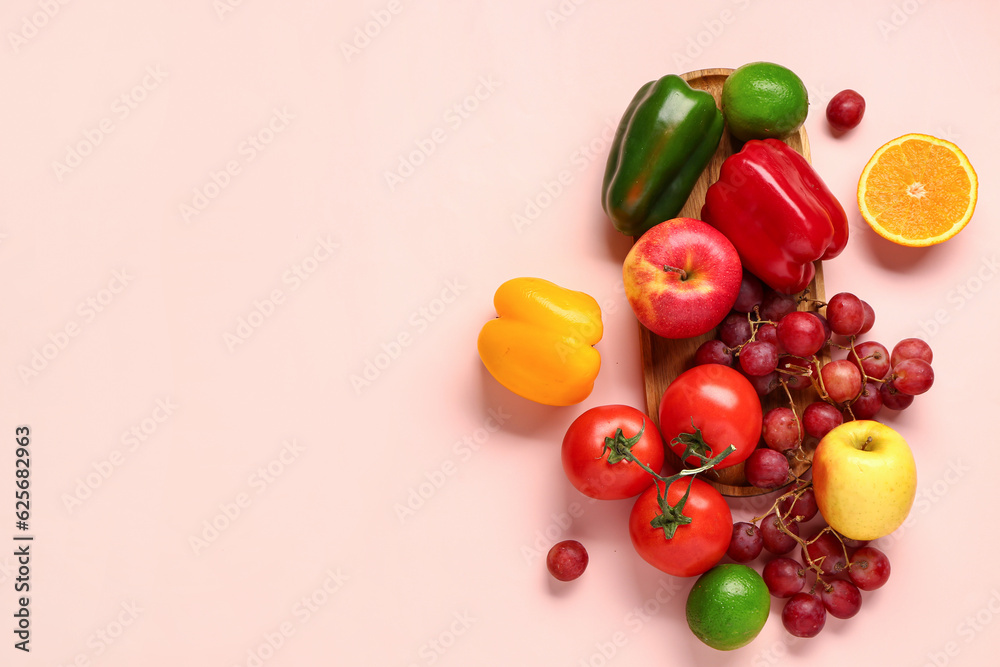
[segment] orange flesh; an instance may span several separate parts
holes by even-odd
[[[896,145],[891,145],[879,156],[865,178],[862,211],[879,233],[885,232],[913,241],[942,240],[953,235],[967,222],[975,201],[975,187],[969,173],[971,169],[952,149],[919,139],[908,139]]]

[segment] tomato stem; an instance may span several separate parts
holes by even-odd
[[[632,438],[625,438],[622,428],[618,427],[613,436],[606,437],[602,449],[602,454],[608,453],[608,464],[616,464],[623,460],[630,460],[636,463],[645,469],[645,466],[632,455],[631,451],[632,447],[638,443],[644,433],[645,425],[644,419],[640,429]]]
[[[735,446],[731,444],[719,454],[711,458],[707,456],[711,451],[700,430],[695,426],[692,420],[693,433],[681,433],[670,442],[685,445],[685,449],[682,462],[695,455],[703,462],[698,467],[681,469],[677,474],[665,477],[653,470],[634,455],[631,449],[641,438],[645,428],[645,420],[636,435],[627,438],[620,427],[616,429],[614,435],[606,437],[602,450],[602,456],[607,452],[609,465],[626,461],[632,462],[654,478],[657,489],[657,502],[662,512],[649,523],[656,528],[662,528],[666,539],[671,539],[679,526],[691,523],[692,519],[682,513],[689,496],[694,476],[713,468],[721,461],[735,451]],[[671,506],[666,499],[666,491],[671,484],[684,477],[690,477],[691,481],[684,495],[675,505]],[[665,490],[661,493],[660,482],[664,485]]]
[[[683,514],[683,509],[689,497],[694,478],[692,476],[683,496],[674,506],[670,506],[666,499],[665,493],[661,494],[657,483],[657,501],[662,513],[650,520],[650,525],[655,528],[662,528],[666,539],[672,539],[678,527],[692,523],[692,518]],[[669,489],[669,483],[664,487]]]
[[[708,456],[711,452],[711,448],[704,439],[701,430],[694,425],[693,417],[691,421],[694,432],[682,432],[672,439],[670,444],[677,446],[683,445],[685,448],[681,457],[682,462],[686,462],[689,457],[694,456],[698,457],[703,462],[708,461]]]
[[[676,474],[665,478],[659,475],[653,475],[656,477],[657,501],[662,512],[651,520],[650,525],[656,528],[662,528],[666,539],[671,539],[679,526],[691,523],[692,519],[682,513],[687,501],[696,475],[712,468],[723,459],[735,451],[735,446],[731,444],[722,453],[710,459],[703,459],[703,463],[700,467],[683,469]],[[672,483],[684,477],[692,478],[684,495],[672,506],[668,503],[666,495]],[[660,490],[659,481],[664,483],[664,492]]]

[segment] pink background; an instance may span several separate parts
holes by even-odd
[[[593,0],[481,2],[192,0],[185,2],[11,0],[3,4],[0,274],[6,306],[1,342],[0,417],[8,448],[0,468],[7,523],[0,540],[13,546],[14,428],[32,428],[32,652],[13,650],[14,547],[0,546],[1,665],[607,665],[988,664],[1000,649],[1000,585],[986,519],[994,501],[996,381],[997,209],[998,8],[994,2],[653,2]],[[825,266],[827,292],[854,291],[874,305],[879,318],[870,337],[888,344],[920,334],[935,348],[936,385],[909,410],[886,420],[908,438],[919,464],[919,497],[907,525],[881,543],[893,561],[892,577],[851,622],[832,619],[817,639],[790,641],[780,623],[780,604],[754,644],[733,654],[714,653],[691,636],[682,617],[689,581],[662,575],[635,556],[626,533],[630,502],[588,503],[562,476],[558,445],[567,426],[583,409],[607,403],[642,404],[637,325],[622,292],[620,266],[629,242],[611,229],[598,204],[608,136],[637,87],[663,74],[763,60],[781,62],[801,75],[812,95],[809,131],[814,165],[850,213],[853,236],[843,256]],[[482,368],[474,344],[501,281],[526,274],[592,294],[604,308],[603,367],[592,396],[580,406],[553,409],[530,403],[502,389]],[[860,170],[879,145],[909,131],[953,139],[967,152],[982,181],[976,218],[955,240],[925,251],[896,247],[871,234],[857,212],[854,194]],[[584,577],[568,586],[552,581],[543,568],[543,550],[562,537],[581,539],[592,557]],[[861,91],[869,107],[861,127],[838,139],[829,134],[823,114],[828,98],[845,87]],[[733,511],[746,519],[762,505],[743,501]]]

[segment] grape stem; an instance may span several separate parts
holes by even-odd
[[[776,521],[779,531],[793,539],[801,548],[803,558],[807,567],[815,573],[816,577],[812,590],[815,591],[816,584],[822,585],[825,589],[829,587],[829,583],[824,578],[822,570],[822,563],[826,556],[821,556],[815,559],[810,556],[807,547],[816,541],[824,534],[830,533],[838,540],[849,568],[850,562],[846,547],[841,536],[829,526],[826,526],[815,535],[807,540],[795,534],[787,528],[787,521],[797,521],[800,517],[792,517],[787,514],[782,514],[780,507],[781,503],[787,499],[792,499],[789,508],[789,514],[795,503],[808,488],[812,487],[812,482],[807,482],[802,483],[792,490],[778,497],[772,505],[763,516],[753,517],[752,523],[757,524],[773,512],[776,517]]]
[[[789,401],[790,406],[797,429],[798,433],[798,440],[799,446],[795,449],[801,452],[801,445],[804,440],[804,434],[802,422],[795,410],[795,402],[790,390],[783,377],[779,381]]]
[[[844,349],[850,349],[848,359],[854,358],[858,360],[857,365],[861,374],[861,387],[856,396],[845,402],[845,409],[852,420],[856,419],[852,407],[853,403],[861,397],[865,390],[866,385],[870,382],[884,383],[886,379],[880,379],[868,376],[861,361],[870,357],[871,355],[862,358],[857,352],[855,346],[856,336],[852,335],[849,339],[849,346],[840,346]]]
[[[799,304],[804,303],[815,304],[817,309],[827,306],[827,302],[817,299],[811,298],[806,296],[807,291],[804,291],[797,301]]]
[[[753,310],[747,313],[747,318],[751,326],[751,335],[749,338],[733,348],[727,348],[731,354],[738,356],[744,347],[755,341],[760,326],[767,324],[777,325],[777,323],[769,320],[760,319],[759,306],[754,306]]]

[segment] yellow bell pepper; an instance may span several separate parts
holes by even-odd
[[[479,334],[478,351],[485,366],[497,381],[520,396],[547,405],[565,406],[579,403],[589,396],[600,368],[600,354],[593,346],[604,336],[600,307],[594,298],[584,293],[565,289],[549,281],[537,278],[515,278],[502,284],[495,293],[494,304],[498,317],[486,323]]]

